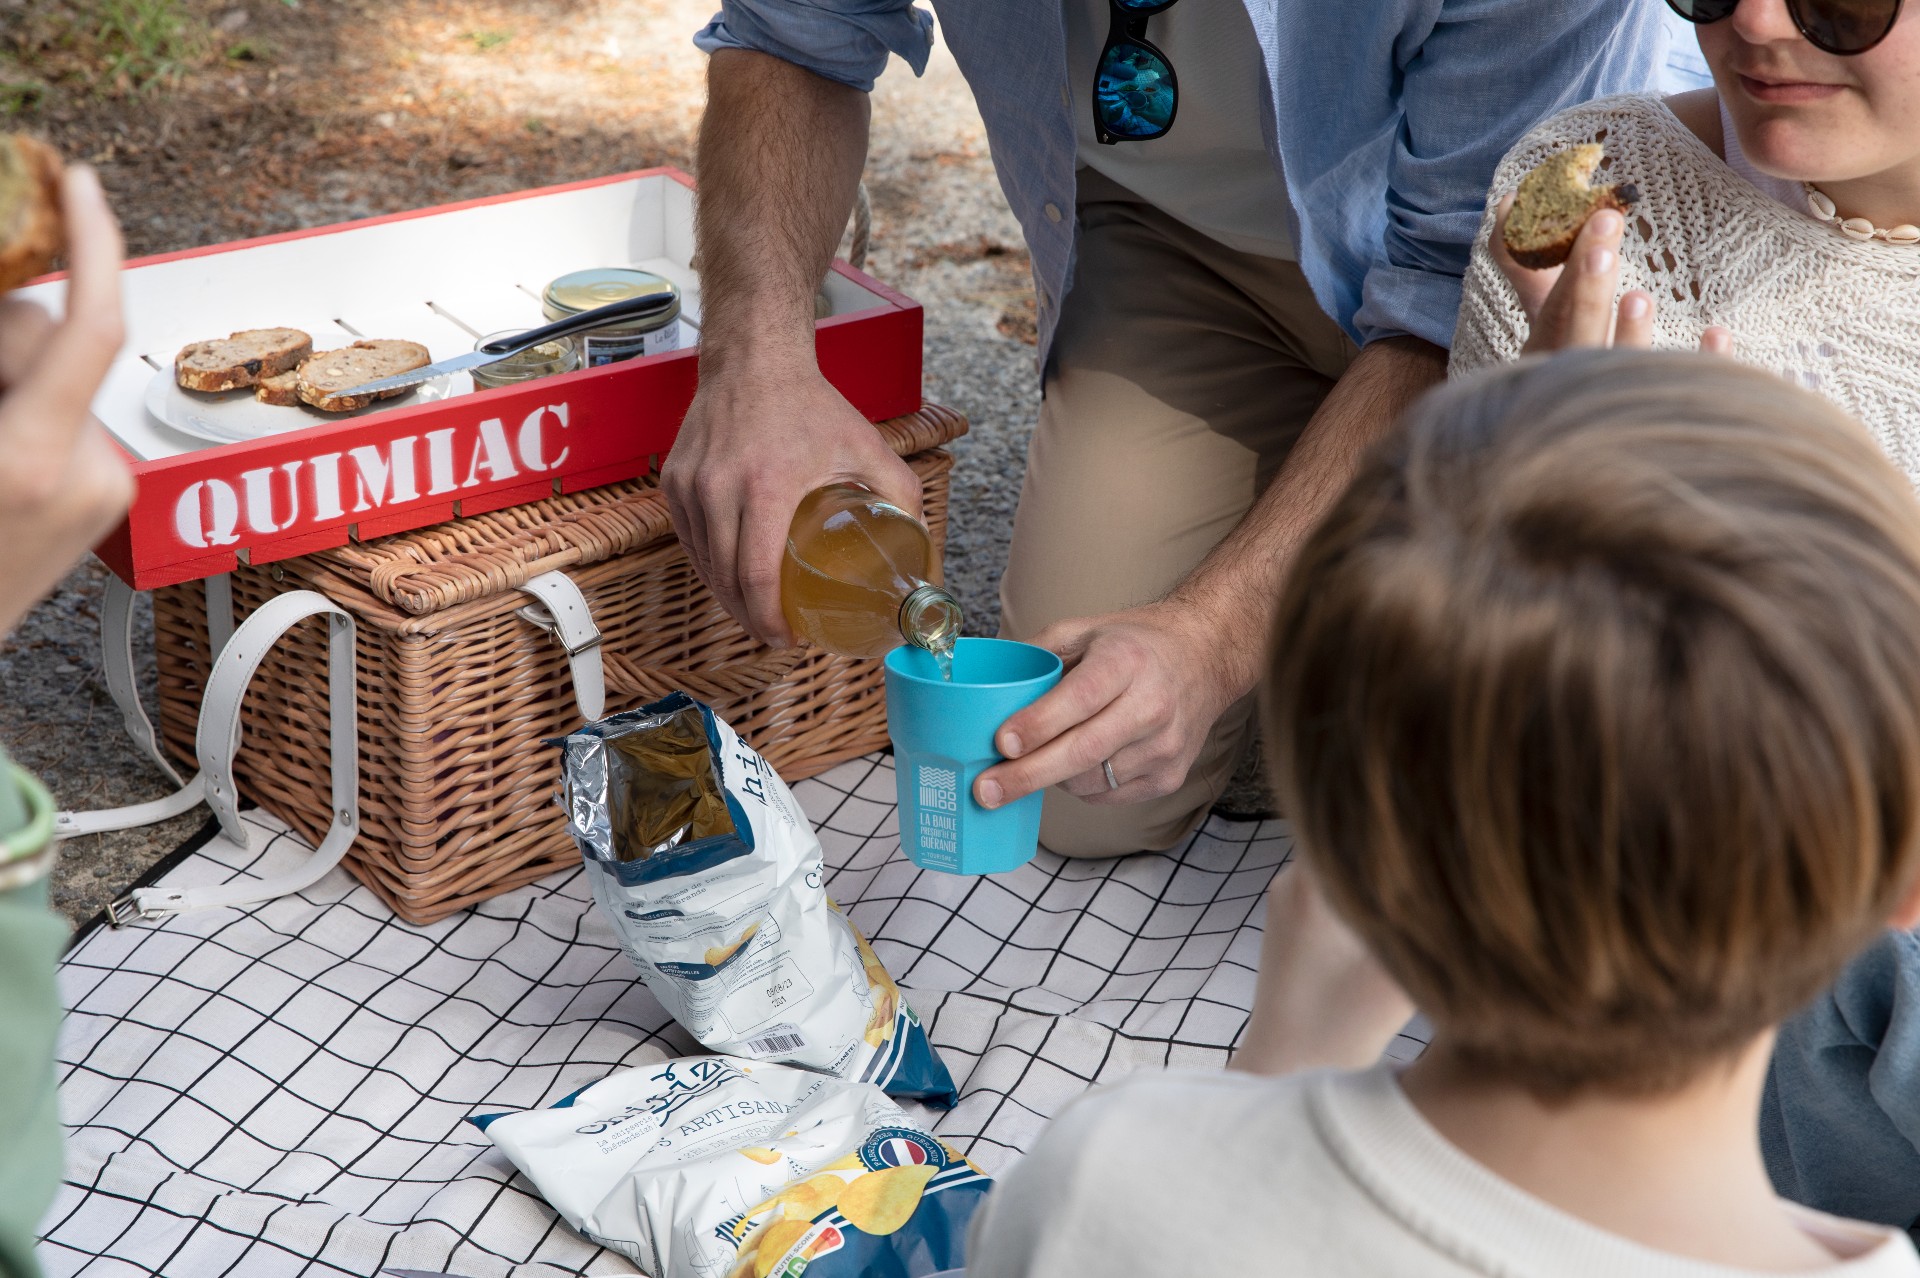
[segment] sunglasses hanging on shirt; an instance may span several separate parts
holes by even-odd
[[[1901,0],[1786,0],[1786,6],[1799,33],[1818,49],[1837,56],[1859,55],[1873,48],[1889,34],[1900,14]],[[1683,18],[1700,26],[1731,18],[1740,0],[1667,0],[1671,8]]]
[[[1148,18],[1171,7],[1178,0],[1109,0],[1110,32],[1097,64],[1093,95],[1093,111],[1097,141],[1103,144],[1151,140],[1165,135],[1172,127],[1178,103],[1178,86],[1174,69],[1164,53],[1145,38]]]

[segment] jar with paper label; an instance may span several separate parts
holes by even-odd
[[[680,296],[676,285],[661,275],[635,268],[604,268],[572,272],[550,282],[543,295],[543,312],[548,320],[559,320],[606,305],[635,298],[658,297],[661,306],[657,312],[585,333],[580,339],[584,366],[591,367],[680,349]]]

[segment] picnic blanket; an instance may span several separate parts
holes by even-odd
[[[471,1276],[635,1273],[631,1263],[577,1236],[466,1119],[472,1113],[546,1105],[616,1069],[699,1051],[640,983],[576,868],[423,928],[403,924],[341,870],[303,893],[244,910],[212,910],[83,937],[65,959],[62,1106],[69,1129],[67,1184],[47,1222],[42,1257],[52,1275],[371,1276],[388,1264]],[[921,1111],[933,1130],[994,1172],[1030,1145],[1053,1115],[1088,1088],[1134,1069],[1223,1065],[1248,1016],[1260,946],[1263,892],[1292,851],[1285,823],[1210,823],[1177,852],[1075,862],[1045,852],[1015,873],[972,879],[919,870],[899,855],[891,758],[873,755],[793,787],[823,841],[832,891],[905,989],[961,1089],[961,1102],[949,1112]],[[215,837],[167,871],[161,882],[203,883],[276,872],[308,851],[280,822],[253,811],[247,847]]]

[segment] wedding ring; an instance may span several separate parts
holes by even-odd
[[[1110,791],[1120,788],[1120,783],[1116,777],[1110,760],[1102,762],[1102,769]]]

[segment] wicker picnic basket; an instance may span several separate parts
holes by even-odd
[[[361,829],[346,861],[350,870],[409,923],[426,923],[570,864],[578,857],[556,804],[559,752],[543,744],[581,722],[568,654],[551,633],[526,619],[522,585],[539,574],[563,570],[585,597],[599,630],[609,714],[681,689],[713,704],[790,781],[887,744],[881,663],[840,658],[816,651],[774,652],[752,641],[710,597],[673,534],[664,496],[651,478],[595,489],[236,572],[230,578],[236,617],[282,592],[310,588],[328,596],[357,619]],[[263,663],[244,701],[240,793],[316,841],[333,821],[327,737],[326,630],[315,618],[290,631]],[[171,754],[192,766],[194,732],[209,665],[206,590],[194,582],[154,592],[163,738]],[[943,547],[951,458],[940,447],[967,430],[960,414],[932,406],[877,427],[922,479],[927,527]]]

